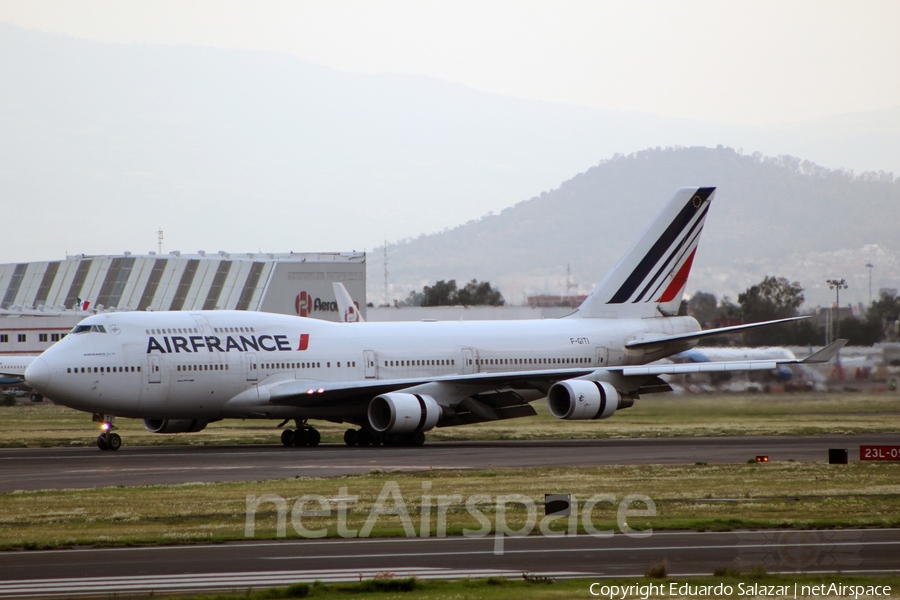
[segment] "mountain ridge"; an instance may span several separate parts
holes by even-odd
[[[829,169],[790,156],[767,157],[757,153],[746,155],[728,147],[651,149],[613,157],[562,183],[559,187],[492,214],[445,231],[389,244],[389,279],[397,288],[394,297],[438,279],[485,279],[496,283],[513,302],[521,303],[522,295],[533,293],[565,293],[559,284],[568,264],[584,292],[606,272],[675,190],[686,185],[717,186],[717,195],[701,241],[689,288],[734,296],[770,269],[781,269],[778,275],[795,273],[807,257],[867,247],[878,248],[892,256],[900,253],[900,237],[894,231],[900,220],[900,180],[885,172],[855,174],[847,170]],[[382,248],[376,248],[369,255],[369,289],[371,298],[383,298]],[[891,284],[893,259],[881,256],[883,283]],[[799,273],[809,290],[815,290],[821,275]],[[852,264],[835,268],[851,269]]]

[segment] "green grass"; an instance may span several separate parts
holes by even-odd
[[[479,530],[479,523],[465,507],[464,499],[474,494],[502,495],[523,494],[537,503],[539,520],[543,514],[541,503],[545,492],[571,493],[580,504],[595,494],[614,494],[616,504],[629,494],[645,495],[656,503],[656,516],[628,518],[629,527],[639,530],[716,530],[788,528],[900,527],[900,464],[855,462],[845,466],[814,463],[775,462],[766,464],[709,465],[658,465],[501,469],[489,471],[443,471],[439,473],[386,473],[330,478],[299,478],[268,481],[23,492],[0,494],[0,548],[53,548],[83,545],[102,546],[212,542],[244,539],[248,496],[275,495],[285,499],[287,512],[287,537],[299,537],[291,525],[290,512],[299,496],[316,493],[330,499],[347,494],[358,496],[358,501],[350,503],[347,527],[360,530],[386,483],[398,486],[416,534],[422,534],[422,493],[431,494],[433,506],[438,495],[459,495],[461,499],[448,501],[447,535],[460,535],[464,529]],[[277,538],[277,505],[263,502],[256,512],[254,539]],[[403,522],[397,515],[381,515],[375,522],[372,537],[404,536]],[[598,529],[616,529],[616,505],[602,503],[593,510],[590,521]],[[309,529],[326,529],[329,537],[337,537],[336,504],[330,517],[302,517],[302,524]],[[510,503],[506,521],[513,530],[526,524],[526,508]],[[494,523],[494,503],[480,504],[482,512]],[[430,530],[434,534],[438,517],[431,513]],[[552,525],[557,531],[565,528],[564,518]],[[392,499],[385,506],[396,506]]]
[[[642,398],[631,408],[617,412],[612,418],[602,421],[561,421],[551,417],[543,401],[534,404],[539,414],[534,417],[432,430],[427,438],[434,441],[699,436],[852,434],[900,432],[900,393],[836,393],[676,395],[662,394]],[[0,408],[0,447],[94,446],[98,429],[87,414],[49,404]],[[275,421],[245,421],[230,419],[210,424],[204,431],[190,434],[160,435],[146,431],[139,420],[119,419],[116,424],[126,444],[131,446],[181,444],[193,445],[278,444],[279,434]],[[316,422],[325,443],[340,443],[346,426]]]

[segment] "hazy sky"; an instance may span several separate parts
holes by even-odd
[[[896,72],[900,51],[900,2],[893,0],[857,2],[825,0],[803,1],[522,1],[253,1],[68,1],[0,0],[0,20],[24,27],[103,41],[209,45],[220,47],[284,51],[318,64],[355,72],[393,72],[429,75],[500,94],[611,109],[747,124],[769,124],[900,105],[900,79]]]
[[[95,171],[50,151],[43,164],[42,137],[60,122],[66,128],[66,150],[78,143],[82,121],[61,109],[67,99],[51,97],[55,117],[38,122],[28,148],[38,148],[33,164],[5,171],[4,198],[24,215],[36,205],[47,211],[49,227],[38,239],[25,229],[10,233],[0,261],[60,259],[66,252],[113,253],[128,249],[141,253],[155,247],[157,226],[166,230],[165,250],[300,251],[364,249],[463,223],[553,188],[613,154],[659,145],[724,144],[769,155],[790,154],[833,168],[897,171],[897,142],[884,139],[897,129],[895,113],[793,127],[771,126],[833,115],[900,107],[900,34],[900,0],[835,1],[831,0],[602,1],[530,0],[377,1],[99,0],[0,0],[0,23],[103,42],[192,45],[283,52],[309,62],[349,72],[419,74],[510,97],[558,102],[557,108],[503,100],[533,116],[553,112],[546,122],[513,116],[490,133],[443,131],[426,109],[413,121],[433,128],[421,133],[411,125],[400,139],[424,154],[412,157],[390,145],[382,154],[385,164],[365,159],[372,143],[393,143],[394,138],[375,135],[391,126],[396,110],[358,141],[344,130],[338,142],[360,147],[329,146],[303,169],[281,166],[311,150],[290,140],[301,128],[227,129],[222,152],[191,137],[193,130],[164,131],[172,137],[136,136],[117,162],[115,130],[90,129],[92,153],[103,158]],[[588,133],[582,125],[562,129],[558,137],[546,137],[546,124],[587,117],[564,104],[698,120],[696,139],[665,139],[658,119],[606,119],[639,124],[618,138],[608,126]],[[84,217],[84,201],[110,222],[107,237],[70,225]],[[153,222],[116,217],[121,201],[157,207]],[[246,220],[207,218],[209,205],[233,215],[230,203],[256,206]],[[183,170],[153,153],[177,142],[185,145]],[[246,157],[234,148],[247,135],[247,156],[264,165],[246,176],[236,167]],[[480,93],[455,95],[472,100],[476,118],[492,119]],[[34,177],[33,172],[59,167],[73,179]],[[285,160],[267,162],[269,147],[287,151]],[[318,225],[297,235],[301,204],[303,217]],[[416,80],[408,89],[453,88]],[[134,128],[142,134],[155,115],[143,115]],[[33,124],[26,110],[16,132]],[[6,135],[7,150],[15,150],[14,136]],[[581,281],[597,280],[601,274],[586,274]],[[342,218],[335,218],[333,206],[342,206]],[[216,159],[232,172],[220,173]],[[441,152],[428,145],[432,134]],[[852,218],[873,218],[847,210]],[[204,90],[189,90],[197,100]]]

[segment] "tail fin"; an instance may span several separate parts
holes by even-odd
[[[676,315],[681,301],[706,216],[715,192],[715,187],[680,188],[640,236],[572,316],[588,318],[642,318]]]
[[[353,322],[364,322],[364,318],[360,314],[358,307],[353,301],[349,293],[341,282],[333,282],[333,289],[341,318],[341,321],[350,323]]]

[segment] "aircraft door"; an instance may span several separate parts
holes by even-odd
[[[147,363],[147,371],[148,383],[155,384],[161,383],[161,365],[160,356],[155,354],[151,354],[147,356],[148,365]]]
[[[603,347],[596,347],[596,353],[594,366],[601,367],[606,367],[608,364],[609,356],[609,352],[607,348]]]
[[[364,350],[365,378],[377,378],[377,371],[376,356],[374,351],[370,350]]]
[[[598,362],[598,365],[602,367],[609,366],[622,366],[627,363],[625,351],[621,350],[598,347],[597,349],[598,353],[597,360],[603,362]]]
[[[247,381],[257,381],[258,375],[257,355],[253,352],[248,352],[243,354],[244,359],[244,369]]]
[[[462,367],[461,374],[472,374],[478,372],[477,357],[477,351],[472,348],[462,348]]]
[[[191,314],[191,316],[196,323],[203,334],[210,335],[214,332],[208,321],[203,315],[199,314]]]

